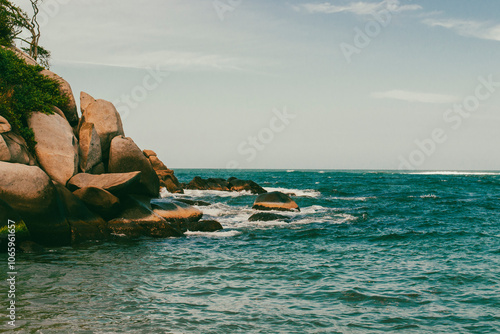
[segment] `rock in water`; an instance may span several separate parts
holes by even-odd
[[[127,138],[119,135],[112,140],[110,149],[109,158],[108,171],[112,173],[120,173],[137,171],[141,171],[141,177],[142,193],[149,196],[155,197],[159,197],[159,179],[150,162],[131,138]]]
[[[87,105],[80,121],[79,130],[83,125],[85,123],[93,123],[96,130],[100,138],[103,160],[106,164],[107,159],[108,159],[111,142],[116,136],[124,136],[123,126],[120,115],[112,103],[104,100],[97,100]]]
[[[123,206],[126,208],[120,214],[118,218],[109,221],[109,226],[113,233],[117,235],[133,238],[144,236],[159,237],[159,238],[172,237],[178,237],[183,235],[182,231],[181,231],[152,210],[149,197],[140,196],[126,196],[123,200]]]
[[[64,215],[64,210],[54,185],[47,174],[38,167],[12,163],[0,162],[0,199],[4,201],[8,204],[23,218],[33,240],[44,245],[70,245],[71,235],[69,226]]]
[[[253,206],[253,209],[262,210],[267,210],[290,211],[300,211],[300,209],[296,202],[292,200],[289,196],[280,192],[271,192],[262,194],[257,197]]]
[[[73,130],[66,120],[57,114],[48,115],[40,112],[33,112],[28,120],[29,127],[33,130],[37,143],[35,147],[36,154],[41,166],[52,179],[64,185],[65,185],[70,178],[78,172],[79,155],[78,150],[79,150],[77,140],[73,133]]]
[[[100,138],[98,135],[93,123],[84,123],[80,129],[79,134],[79,143],[80,163],[80,167],[81,171],[85,173],[89,173],[98,165],[102,162],[102,151],[101,147]]]
[[[228,186],[231,191],[249,191],[253,194],[260,194],[267,193],[267,191],[253,181],[249,180],[241,180],[234,177],[232,177],[227,180],[228,182]]]
[[[222,225],[217,221],[213,220],[203,220],[205,221],[193,222],[187,224],[187,228],[189,231],[198,232],[214,232],[223,229]]]
[[[96,175],[81,173],[76,175],[68,182],[67,186],[70,191],[75,191],[79,189],[90,187],[101,188],[117,196],[136,193],[140,190],[140,180],[141,172],[131,172],[129,173],[115,173]]]
[[[205,180],[198,176],[193,178],[193,179],[190,183],[186,185],[186,189],[201,190],[212,190],[225,191],[229,191],[229,186],[228,182],[224,179],[220,178],[209,178]]]
[[[60,90],[61,94],[67,97],[69,101],[66,106],[57,106],[61,109],[70,125],[73,126],[77,125],[79,121],[75,99],[70,85],[68,82],[58,75],[48,70],[43,70],[39,73],[57,81],[60,85]]]
[[[164,187],[171,193],[184,193],[183,189],[178,180],[175,176],[173,170],[168,169],[166,165],[159,159],[154,151],[150,150],[144,150],[143,153],[149,160],[159,179],[160,183],[160,187]]]
[[[175,222],[197,222],[202,218],[203,214],[200,210],[189,205],[185,203],[163,199],[154,199],[151,201],[151,205],[155,213],[156,213],[168,221]]]
[[[284,221],[288,222],[290,218],[286,216],[273,213],[263,212],[258,212],[260,213],[256,213],[251,216],[250,216],[248,220],[252,222],[257,221],[261,221],[265,222],[270,221]]]

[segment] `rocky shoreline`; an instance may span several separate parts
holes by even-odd
[[[298,210],[298,206],[289,196],[279,193],[270,193],[251,180],[242,180],[232,177],[228,179],[204,179],[197,177],[187,184],[182,184],[152,150],[141,150],[131,138],[126,137],[120,116],[113,104],[105,100],[95,99],[84,91],[80,95],[80,117],[70,84],[55,73],[44,69],[40,74],[55,79],[60,85],[60,93],[68,97],[68,106],[63,109],[53,107],[53,114],[32,111],[27,121],[35,136],[36,144],[32,154],[23,138],[13,131],[8,121],[0,115],[0,207],[1,227],[11,220],[24,223],[29,233],[28,241],[47,246],[64,246],[92,240],[107,240],[115,236],[134,238],[143,236],[161,238],[183,236],[186,231],[216,231],[224,228],[217,221],[202,221],[203,213],[197,207],[211,204],[187,199],[177,201],[160,198],[160,189],[165,188],[172,193],[183,193],[185,189],[229,191],[245,191],[258,195],[254,208],[260,210]],[[17,49],[16,53],[30,65],[37,64],[25,54]],[[279,215],[258,215],[252,219],[281,219]]]

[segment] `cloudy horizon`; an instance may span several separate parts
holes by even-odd
[[[141,148],[154,150],[170,168],[376,169],[465,170],[500,170],[500,158],[494,143],[500,143],[500,74],[495,64],[500,44],[500,20],[496,17],[500,4],[463,1],[344,0],[298,1],[195,0],[188,3],[178,0],[140,2],[125,0],[46,0],[41,10],[42,37],[41,44],[52,52],[52,69],[71,83],[77,101],[80,90],[115,103],[122,116],[126,135],[132,137]],[[28,10],[28,1],[14,1]]]

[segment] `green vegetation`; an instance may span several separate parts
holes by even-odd
[[[24,222],[20,220],[20,222],[15,224],[15,230],[16,240],[18,241],[23,240],[27,240],[30,238],[30,234]],[[0,238],[4,238],[5,237],[9,234],[7,225],[6,225],[0,228]]]
[[[30,149],[33,150],[36,143],[34,137],[33,131],[27,126],[27,120],[31,112],[38,111],[49,114],[53,113],[52,106],[56,106],[63,109],[69,102],[67,97],[62,95],[59,90],[59,84],[55,81],[44,76],[38,73],[44,69],[40,66],[28,65],[11,50],[4,48],[0,48],[0,115],[6,118],[12,126],[14,131],[20,134],[26,141]]]

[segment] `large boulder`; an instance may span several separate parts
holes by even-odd
[[[111,142],[116,136],[124,136],[123,126],[120,115],[112,103],[98,99],[100,100],[91,101],[84,109],[81,120],[80,119],[79,129],[86,123],[93,123],[100,138],[103,161],[107,161]]]
[[[78,172],[79,154],[78,142],[73,133],[73,130],[66,120],[56,113],[49,115],[39,112],[33,112],[28,120],[29,127],[33,130],[37,143],[35,147],[35,151],[39,162],[41,166],[52,179],[64,185],[65,185],[70,178]]]
[[[262,194],[257,197],[253,206],[253,209],[262,210],[267,210],[290,211],[300,211],[299,207],[296,202],[292,200],[289,196],[283,193],[279,192],[270,192],[268,193]]]
[[[123,200],[125,209],[120,213],[119,217],[108,222],[110,229],[115,235],[134,238],[144,236],[163,238],[168,237],[178,237],[184,234],[176,226],[169,222],[153,211],[148,197],[140,196],[126,196]]]
[[[64,215],[64,209],[60,201],[55,187],[47,174],[38,167],[4,162],[0,162],[0,199],[4,201],[12,207],[16,212],[22,216],[33,240],[42,244],[53,245],[66,245],[70,243],[70,228]]]
[[[140,184],[141,172],[132,172],[128,173],[116,173],[96,175],[81,173],[76,175],[69,180],[67,186],[70,191],[75,191],[79,189],[91,187],[100,188],[105,190],[117,196],[120,196],[125,194],[136,193],[140,190]]]
[[[248,191],[252,193],[253,194],[260,194],[267,193],[267,191],[263,188],[253,181],[249,180],[241,180],[234,177],[232,177],[227,180],[228,182],[228,186],[231,191]]]
[[[141,181],[142,189],[141,193],[153,197],[159,197],[159,179],[150,162],[131,138],[120,136],[118,136],[112,139],[109,156],[108,171],[112,173],[120,173],[137,171],[141,171]]]
[[[85,123],[79,130],[79,140],[80,170],[84,173],[89,173],[93,171],[96,166],[102,163],[102,154],[100,138],[96,131],[93,123]]]
[[[164,199],[154,199],[150,201],[153,211],[168,221],[173,222],[194,222],[198,221],[202,218],[203,214],[200,210],[188,204],[180,202]]]
[[[76,190],[73,194],[86,204],[88,208],[104,217],[104,218],[109,219],[113,218],[117,216],[121,209],[121,204],[119,198],[115,196],[109,192],[103,189],[94,187],[87,187]]]
[[[43,70],[39,73],[50,78],[58,82],[60,86],[60,93],[68,98],[68,104],[64,106],[58,106],[62,111],[66,117],[71,126],[77,125],[79,121],[75,99],[70,85],[67,81],[58,75],[48,70]]]
[[[106,222],[101,217],[90,211],[84,203],[76,196],[63,186],[57,183],[55,183],[56,190],[63,205],[65,215],[67,222],[71,229],[71,238],[73,243],[77,243],[85,241],[106,240],[109,236],[109,231]]]

